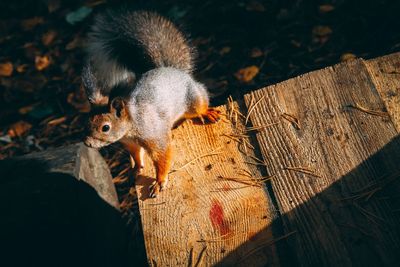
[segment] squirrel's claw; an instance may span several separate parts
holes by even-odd
[[[149,194],[151,198],[156,198],[160,191],[163,191],[166,187],[168,180],[161,182],[154,181],[150,187],[150,194]]]
[[[200,114],[199,118],[201,122],[203,125],[206,124],[205,120],[202,114],[201,116]]]
[[[220,117],[221,111],[218,110],[213,108],[209,108],[206,113],[201,116],[203,122],[205,121],[207,123],[215,123],[219,121],[220,119]]]

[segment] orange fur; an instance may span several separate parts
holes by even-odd
[[[154,144],[152,143],[147,143],[146,148],[150,153],[149,153],[151,158],[152,158],[156,171],[156,178],[157,182],[161,183],[166,181],[167,180],[167,176],[171,165],[172,154],[172,150],[170,144],[168,144],[166,149],[161,149]]]
[[[127,142],[121,141],[121,142],[124,146],[126,150],[130,153],[130,157],[132,168],[139,169],[144,167],[143,160],[141,157],[140,153],[140,149],[141,149],[139,145],[133,142]]]
[[[171,166],[172,156],[172,151],[169,145],[167,149],[164,153],[163,153],[156,156],[154,160],[154,164],[156,169],[156,174],[157,172],[156,178],[158,183],[163,183],[168,179],[167,177]]]
[[[153,161],[154,166],[156,170],[156,182],[152,185],[150,193],[150,197],[156,197],[159,192],[163,190],[166,185],[168,181],[168,174],[171,166],[172,156],[172,151],[171,147],[169,143],[167,144],[165,149],[161,149],[159,146],[152,142],[146,142],[145,147]]]
[[[220,118],[220,111],[216,109],[208,107],[208,102],[203,99],[199,99],[194,104],[189,111],[185,113],[183,117],[186,119],[193,119],[195,123],[199,123],[199,120],[202,124],[211,123],[216,123]]]
[[[204,112],[206,113],[201,114],[201,116],[205,122],[210,123],[216,123],[220,118],[220,113],[222,113],[218,110],[213,108],[209,108]]]

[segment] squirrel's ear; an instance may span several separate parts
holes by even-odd
[[[110,108],[111,113],[115,113],[117,117],[120,117],[126,113],[125,106],[125,102],[122,98],[118,97],[116,98],[114,98],[111,103]]]

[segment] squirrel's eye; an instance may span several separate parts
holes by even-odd
[[[105,125],[102,127],[102,131],[104,132],[108,132],[110,130],[110,126],[109,125]]]

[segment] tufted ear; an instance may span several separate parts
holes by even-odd
[[[115,97],[111,102],[110,108],[110,112],[114,114],[118,117],[126,116],[127,115],[126,104],[124,100],[120,97]]]

